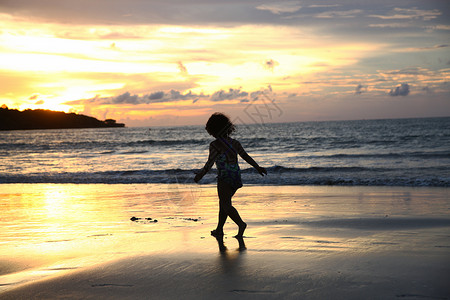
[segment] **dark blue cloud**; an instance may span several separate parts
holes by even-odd
[[[357,94],[358,95],[364,93],[362,92],[367,92],[367,89],[368,87],[361,84],[358,84],[355,90],[355,94]]]
[[[210,98],[211,101],[215,101],[215,102],[227,100],[232,100],[248,96],[248,93],[239,89],[235,89],[231,88],[227,91],[221,90],[214,92]]]
[[[183,94],[182,92],[176,90],[164,91],[158,91],[140,96],[136,94],[132,94],[128,91],[117,96],[109,97],[98,97],[67,102],[64,104],[72,105],[91,104],[95,105],[96,104],[102,105],[107,104],[131,104],[135,105],[140,104],[147,104],[190,100],[194,103],[201,99],[210,100],[215,102],[219,102],[233,100],[238,100],[241,102],[248,102],[249,92],[231,88],[227,91],[223,90],[219,90],[209,95],[192,93],[192,91]],[[252,95],[255,93],[261,93],[255,91]]]
[[[125,93],[111,99],[113,104],[121,104],[125,103],[132,104],[137,104],[139,99],[140,98],[136,95],[132,95],[128,92],[125,92]]]
[[[409,94],[410,90],[410,86],[406,83],[402,83],[401,85],[395,88],[390,90],[389,95],[392,96],[406,96]]]
[[[161,92],[156,92],[149,95],[148,96],[147,98],[150,100],[158,100],[163,99],[164,95],[164,92],[160,91]]]

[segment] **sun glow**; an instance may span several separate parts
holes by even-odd
[[[41,108],[71,112],[98,113],[93,117],[102,118],[106,115],[135,116],[146,114],[150,116],[163,114],[175,111],[202,109],[207,106],[222,106],[239,111],[242,98],[232,99],[213,99],[208,97],[222,91],[235,90],[244,91],[250,94],[270,86],[279,96],[278,101],[292,102],[307,97],[351,96],[360,85],[358,95],[374,94],[384,96],[401,81],[412,83],[419,82],[416,90],[445,92],[443,77],[448,77],[445,71],[433,72],[431,67],[416,68],[415,75],[395,70],[390,76],[384,60],[384,72],[374,68],[373,59],[388,53],[394,56],[402,49],[412,49],[407,53],[440,52],[443,58],[448,46],[437,42],[430,46],[404,45],[400,48],[387,40],[367,38],[361,35],[338,34],[339,28],[327,29],[316,23],[310,25],[292,24],[286,18],[284,22],[240,23],[191,23],[184,25],[163,25],[152,22],[136,24],[125,21],[112,25],[99,22],[84,23],[43,22],[28,16],[0,13],[0,80],[3,84],[0,88],[0,103],[12,108]],[[196,94],[180,105],[179,98],[148,99],[144,97],[162,92],[167,94],[172,90],[180,95]],[[128,92],[132,97],[124,100],[117,98]],[[91,100],[109,98],[107,102]],[[140,97],[138,101],[132,102],[135,96]],[[341,15],[332,15],[337,20]],[[372,68],[370,76],[365,74]]]
[[[344,64],[346,59],[337,60],[345,51],[329,52],[328,44],[324,49],[319,43],[300,44],[294,37],[304,36],[305,32],[286,27],[256,26],[246,26],[231,28],[164,26],[140,26],[134,29],[127,26],[74,28],[75,32],[70,35],[64,25],[44,26],[38,30],[26,23],[23,29],[14,26],[0,36],[5,51],[0,54],[1,68],[18,72],[37,72],[54,73],[54,80],[37,88],[53,88],[55,98],[65,98],[65,101],[92,97],[98,94],[104,96],[127,85],[127,82],[101,83],[113,74],[144,74],[153,79],[151,74],[158,74],[156,80],[167,83],[182,79],[179,75],[179,64],[182,60],[185,65],[185,76],[194,76],[197,80],[194,90],[210,93],[225,87],[237,87],[245,84],[247,88],[257,90],[269,82],[274,86],[283,77],[305,75],[315,71],[319,62],[324,62],[322,66]],[[68,74],[101,72],[102,76],[87,89],[84,81],[66,81],[63,89],[58,83],[57,76],[62,72]],[[361,47],[344,46],[345,50],[351,49],[352,55],[357,55]],[[117,42],[108,41],[103,37],[120,38]],[[264,36],[263,40],[254,39],[254,36]],[[266,61],[272,61],[274,65],[267,65]],[[56,30],[66,33],[57,35]],[[60,36],[72,36],[72,38],[64,38]],[[87,92],[95,90],[95,95]],[[267,49],[268,44],[272,45],[271,49]]]

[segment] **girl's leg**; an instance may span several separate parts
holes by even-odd
[[[245,229],[247,225],[241,218],[238,212],[232,205],[231,198],[235,194],[235,190],[231,188],[229,184],[218,181],[218,190],[220,210],[219,211],[219,218],[217,227],[216,232],[220,234],[221,232],[223,235],[223,227],[225,223],[228,216],[239,226],[239,231],[237,236],[242,236]]]
[[[224,209],[220,208],[219,211],[218,219],[218,223],[217,227],[214,231],[213,235],[223,235],[223,228],[225,223],[228,216]]]
[[[217,186],[218,193],[219,199],[219,207],[218,224],[216,230],[215,229],[216,234],[221,235],[223,234],[223,228],[226,221],[228,217],[228,212],[229,208],[231,205],[231,197],[232,195],[228,185],[222,183],[222,182],[218,181]]]

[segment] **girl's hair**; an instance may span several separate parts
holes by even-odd
[[[212,114],[210,118],[208,120],[205,128],[209,134],[216,138],[221,137],[226,137],[230,135],[236,130],[235,126],[225,114],[216,112],[216,113]]]

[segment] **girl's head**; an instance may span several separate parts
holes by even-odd
[[[221,113],[215,112],[217,113],[212,114],[208,121],[207,121],[205,129],[206,129],[208,133],[216,138],[223,137],[227,137],[231,135],[235,130],[235,128],[234,124],[230,121],[229,117]]]

